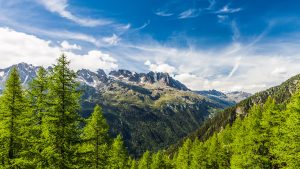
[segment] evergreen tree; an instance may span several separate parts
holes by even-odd
[[[83,143],[81,147],[81,153],[83,153],[83,160],[82,165],[83,163],[85,168],[94,168],[96,169],[103,168],[107,165],[108,155],[107,153],[109,148],[108,146],[109,144],[109,138],[108,133],[109,127],[103,115],[101,107],[97,105],[94,110],[94,111],[88,120],[86,125],[83,131],[82,137]]]
[[[279,167],[286,168],[300,168],[300,160],[299,162],[300,156],[300,121],[300,92],[298,91],[291,99],[290,103],[288,103],[286,110],[284,113],[285,119],[282,123],[281,127],[277,130],[276,135],[276,143],[277,143],[272,150],[272,151],[277,158],[276,161],[279,166]]]
[[[138,169],[150,169],[151,161],[151,155],[149,151],[146,151],[143,155],[138,164]]]
[[[52,71],[50,78],[49,93],[49,98],[51,102],[50,108],[44,121],[46,130],[43,134],[45,138],[45,147],[42,154],[45,157],[50,168],[59,168],[63,169],[70,168],[76,168],[78,164],[78,157],[76,153],[78,152],[78,145],[80,141],[80,116],[78,113],[80,108],[79,103],[80,94],[78,90],[78,85],[75,81],[76,76],[75,72],[69,69],[69,62],[64,54],[58,59],[58,60]]]
[[[4,168],[19,168],[23,167],[21,162],[19,159],[21,156],[23,138],[20,129],[24,125],[24,120],[22,117],[26,111],[26,101],[24,97],[18,72],[15,66],[14,68],[11,69],[10,75],[6,83],[5,89],[1,98],[1,102],[0,125],[0,142],[1,148],[0,152],[1,158],[1,165]]]
[[[192,160],[191,156],[192,157],[190,153],[192,145],[192,141],[189,139],[187,139],[184,143],[182,147],[179,149],[178,154],[176,161],[176,168],[179,169],[188,169],[191,163],[191,158]]]
[[[152,155],[152,159],[150,167],[152,169],[162,169],[166,168],[166,165],[164,161],[164,157],[162,153],[160,152],[162,151],[158,151],[157,153]]]
[[[46,127],[43,121],[48,111],[49,104],[48,91],[48,84],[49,80],[48,79],[47,72],[42,66],[38,71],[36,78],[32,80],[29,84],[28,93],[29,107],[29,119],[24,127],[24,136],[28,139],[26,147],[28,147],[23,156],[27,159],[32,161],[33,165],[37,168],[44,168],[44,158],[40,155],[44,148],[44,144],[45,140],[43,136],[43,129]]]
[[[207,159],[206,154],[207,156],[207,152],[205,147],[204,146],[203,142],[202,142],[197,139],[196,139],[193,144],[193,149],[192,147],[191,153],[192,159],[190,167],[192,169],[203,169],[208,168]]]
[[[137,161],[135,160],[131,160],[131,162],[130,169],[138,169]]]
[[[127,154],[124,145],[121,135],[118,135],[117,138],[115,138],[111,147],[110,155],[109,159],[109,163],[108,167],[111,169],[121,169],[126,168],[127,162]]]

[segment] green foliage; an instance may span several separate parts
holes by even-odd
[[[37,77],[30,82],[27,92],[27,96],[29,104],[29,119],[27,122],[26,127],[25,134],[27,138],[27,145],[28,149],[24,156],[32,162],[32,165],[38,168],[42,168],[46,167],[44,164],[44,158],[41,153],[45,147],[45,138],[43,135],[44,131],[47,127],[45,123],[45,117],[49,111],[49,103],[50,101],[48,97],[49,84],[49,79],[46,70],[42,67],[38,70]]]
[[[124,145],[122,137],[119,134],[114,140],[112,146],[111,145],[110,155],[108,163],[109,163],[108,165],[110,169],[120,169],[127,168],[127,154]]]
[[[177,155],[173,159],[174,163],[176,163],[176,168],[214,168],[271,168],[300,168],[299,158],[300,156],[300,131],[300,91],[294,95],[286,106],[282,105],[276,104],[274,99],[268,98],[265,104],[252,106],[248,114],[243,119],[239,118],[234,122],[232,126],[227,126],[204,142],[200,141],[197,139],[192,143],[190,139],[188,139],[184,142],[183,146],[179,148]]]
[[[179,150],[178,153],[176,161],[176,168],[181,169],[188,169],[191,163],[191,156],[190,152],[192,144],[192,141],[189,139],[188,139]]]
[[[56,65],[54,65],[53,71],[50,76],[49,94],[49,98],[51,101],[50,110],[44,118],[45,123],[45,130],[43,134],[45,138],[45,147],[42,153],[51,168],[74,168],[78,165],[76,152],[77,154],[78,145],[80,142],[80,132],[79,128],[80,116],[78,113],[80,108],[79,103],[80,94],[78,91],[78,85],[75,81],[76,76],[74,72],[69,69],[69,61],[67,61],[66,56],[62,55],[58,60]]]
[[[23,128],[27,120],[27,116],[25,115],[27,110],[27,106],[25,98],[22,90],[18,72],[17,72],[16,68],[13,68],[10,73],[10,75],[6,83],[6,87],[3,94],[1,98],[0,127],[0,145],[1,147],[0,152],[1,160],[0,164],[5,168],[20,168],[27,162],[22,159],[22,152],[24,149],[24,141],[23,133],[24,129]]]
[[[109,138],[108,133],[109,127],[107,124],[105,119],[104,119],[101,107],[97,105],[94,110],[94,111],[88,120],[82,134],[82,143],[80,149],[82,156],[81,166],[83,166],[83,168],[94,168],[96,169],[103,168],[107,165],[108,155],[107,153],[109,149],[108,145],[109,141]]]
[[[138,169],[150,169],[151,161],[151,155],[149,151],[146,151],[143,155],[139,162]]]

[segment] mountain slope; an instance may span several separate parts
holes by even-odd
[[[261,92],[259,92],[237,104],[222,111],[212,118],[207,120],[201,127],[187,137],[177,143],[177,144],[173,145],[169,148],[169,152],[173,152],[176,151],[177,147],[181,145],[185,139],[189,138],[192,139],[198,138],[201,140],[206,140],[211,137],[213,133],[218,132],[223,129],[224,129],[226,125],[231,124],[235,121],[236,117],[240,116],[242,117],[246,116],[252,106],[256,104],[263,104],[267,101],[268,97],[272,97],[277,103],[281,103],[285,104],[291,97],[296,91],[298,87],[300,79],[300,74],[291,78],[284,82],[280,85],[276,86]]]
[[[110,127],[110,132],[113,136],[122,133],[126,144],[131,154],[138,156],[142,154],[145,150],[156,150],[164,148],[176,142],[198,128],[207,118],[211,117],[217,112],[229,106],[222,101],[210,99],[209,97],[192,92],[185,85],[174,79],[166,73],[157,73],[153,72],[145,73],[136,73],[125,70],[111,71],[108,76],[102,69],[95,72],[85,69],[77,71],[77,80],[80,84],[83,93],[81,102],[82,104],[82,113],[83,117],[88,117],[97,103],[103,107],[104,115]],[[35,77],[38,68],[28,64],[23,63],[15,65],[20,72],[21,80],[25,87],[31,79]],[[11,68],[0,70],[0,84],[3,86]]]

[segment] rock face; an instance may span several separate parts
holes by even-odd
[[[110,72],[108,76],[104,71],[100,69],[96,72],[85,69],[77,71],[77,80],[80,84],[84,92],[82,98],[82,109],[84,117],[88,117],[96,104],[101,105],[110,128],[110,132],[113,136],[122,133],[127,147],[132,155],[139,156],[146,150],[157,150],[169,146],[198,128],[206,119],[216,112],[235,103],[228,103],[224,100],[210,97],[205,93],[196,93],[189,90],[185,85],[174,79],[168,73],[157,73],[153,72],[145,73],[137,73],[126,70],[119,70]],[[14,66],[16,66],[20,73],[22,83],[26,86],[36,75],[38,68],[28,64],[22,63]],[[4,69],[0,69],[0,80],[2,90],[5,82],[12,67]],[[214,91],[214,95],[218,95],[217,91]],[[218,97],[224,97],[220,93]]]
[[[167,73],[158,73],[154,72],[144,73],[137,73],[133,72],[133,73],[127,70],[119,70],[117,71],[113,71],[108,74],[116,79],[124,81],[132,82],[136,84],[142,84],[146,85],[147,84],[159,86],[166,86],[174,88],[180,90],[185,90],[185,91],[189,90],[185,85],[169,76],[169,74]]]
[[[21,81],[24,86],[25,86],[35,77],[36,77],[37,72],[39,68],[40,67],[36,67],[30,64],[24,63],[20,63],[16,65],[14,65],[4,69],[0,69],[0,92],[2,91],[5,86],[5,83],[9,75],[10,71],[14,66],[18,69],[20,76]]]

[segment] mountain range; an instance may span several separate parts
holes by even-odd
[[[214,118],[220,111],[237,103],[251,96],[251,94],[243,92],[230,92],[224,93],[216,90],[202,91],[192,91],[183,84],[166,73],[151,72],[145,73],[138,73],[127,70],[115,70],[106,74],[104,70],[100,69],[95,72],[85,69],[77,71],[77,80],[80,84],[80,87],[83,92],[81,101],[82,107],[83,117],[88,117],[96,104],[101,105],[108,123],[111,127],[110,132],[113,136],[122,133],[127,147],[129,151],[132,155],[139,156],[146,150],[156,150],[165,148],[183,138],[192,132],[197,130],[207,119]],[[36,76],[39,67],[25,63],[21,63],[4,69],[0,69],[0,92],[4,89],[6,80],[12,67],[16,66],[19,72],[22,84],[25,86]]]

